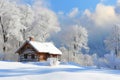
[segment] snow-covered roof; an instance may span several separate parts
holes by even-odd
[[[55,47],[53,43],[49,42],[44,42],[40,43],[42,42],[32,41],[25,41],[32,46],[36,51],[45,53],[54,54],[60,54],[61,56],[62,53],[59,49]],[[25,43],[16,51],[17,53],[25,44]]]
[[[61,54],[63,53],[52,44],[54,43],[49,42],[39,43],[41,42],[33,41],[29,41],[29,44],[33,46],[38,52],[43,52],[51,54]]]

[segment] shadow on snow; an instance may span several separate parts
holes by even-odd
[[[10,69],[0,69],[0,77],[10,77],[17,76],[32,75],[38,75],[47,74],[55,72],[72,72],[70,73],[79,72],[88,71],[93,72],[106,73],[111,74],[120,75],[120,70],[111,70],[97,69],[89,67],[85,67],[71,68],[57,68],[51,67],[45,68],[41,68],[37,67],[39,68],[31,67],[33,68],[27,67],[29,68],[24,68]],[[32,65],[42,65],[37,63],[35,64]]]

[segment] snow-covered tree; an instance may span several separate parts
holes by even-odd
[[[0,39],[1,37],[0,42],[1,46],[0,47],[0,51],[4,52],[7,59],[9,58],[9,60],[14,59],[15,59],[15,55],[14,53],[16,49],[20,46],[21,42],[22,42],[28,38],[28,37],[33,36],[34,36],[35,39],[39,41],[46,41],[46,39],[50,37],[52,33],[58,32],[60,30],[59,23],[57,19],[57,17],[55,13],[46,7],[41,5],[35,5],[38,4],[37,0],[35,2],[33,5],[20,4],[15,1],[17,0],[0,0]]]
[[[109,49],[110,54],[108,54],[104,55],[104,58],[102,58],[98,59],[98,63],[100,67],[105,67],[115,69],[120,69],[120,64],[119,66],[120,62],[120,25],[115,25],[112,29],[111,33],[110,34],[104,42],[105,42],[106,48],[108,51]]]
[[[21,22],[26,28],[21,30],[21,31],[23,34],[23,38],[26,39],[31,36],[34,36],[35,39],[39,41],[46,41],[46,39],[50,37],[51,34],[59,31],[60,29],[59,22],[58,22],[56,14],[52,11],[46,7],[45,8],[42,4],[41,6],[41,1],[37,0],[39,1],[35,1],[33,5],[21,5],[19,6],[21,14]]]
[[[68,49],[67,49],[64,47],[60,47],[60,51],[61,50],[63,54],[61,56],[61,61],[64,62],[68,62],[69,60],[69,58]]]
[[[21,19],[20,15],[21,17],[20,12],[20,10],[19,9],[15,3],[11,2],[8,0],[0,0],[0,24],[1,34],[0,34],[2,38],[3,42],[3,48],[2,48],[5,53],[7,47],[5,47],[9,45],[9,43],[7,43],[8,39],[12,38],[16,38],[14,39],[18,40],[22,41],[23,40],[20,30],[25,28],[25,26],[21,24],[20,17]]]
[[[27,29],[32,26],[33,26],[32,23],[33,25],[34,17],[34,13],[36,12],[33,11],[32,6],[28,5],[20,5],[19,7],[21,15],[21,24],[23,24],[26,28],[25,29],[21,29],[21,30],[23,37],[24,41],[27,37],[26,38]]]
[[[27,34],[26,32],[28,38],[30,35],[31,35],[35,37],[36,39],[37,40],[42,41],[46,41],[46,39],[50,37],[51,34],[56,32],[60,31],[60,29],[56,14],[52,11],[45,7],[38,5],[37,1],[32,7],[33,7],[34,14],[35,16],[34,15],[34,20],[32,24],[32,26],[30,26],[27,30]]]
[[[71,63],[71,61],[85,66],[92,65],[93,65],[93,60],[91,55],[86,54],[82,54],[82,49],[86,49],[87,50],[89,49],[87,45],[88,37],[87,30],[84,28],[80,26],[76,25],[73,26],[69,29],[66,31],[66,35],[65,33],[62,38],[64,41],[63,40],[64,44],[65,47],[62,47],[60,48],[63,53],[62,57],[61,58],[61,59],[69,62],[70,61]]]
[[[67,33],[63,35],[64,41],[65,46],[67,47],[71,54],[72,52],[74,56],[76,53],[80,53],[82,49],[84,49],[88,50],[89,49],[87,45],[88,37],[87,30],[84,28],[78,25],[73,25],[73,26],[65,32]]]
[[[107,50],[109,50],[110,52],[114,52],[116,56],[120,56],[120,25],[115,25],[117,26],[114,26],[111,33],[110,32],[110,37],[109,35],[105,41],[104,40]]]

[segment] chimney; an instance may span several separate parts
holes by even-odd
[[[34,41],[34,38],[33,37],[29,37],[29,41]]]

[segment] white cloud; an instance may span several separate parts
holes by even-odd
[[[72,18],[76,16],[79,12],[79,9],[77,8],[73,8],[73,10],[67,15]]]
[[[64,12],[63,11],[59,11],[58,14],[59,15],[64,15]]]
[[[38,8],[40,7],[49,9],[50,5],[51,7],[50,3],[44,0],[33,0],[33,2],[32,6],[33,4],[35,8],[39,7]]]
[[[118,16],[116,15],[114,6],[107,6],[102,4],[98,4],[94,13],[92,13],[88,10],[84,10],[86,11],[84,13],[93,21],[95,21],[93,22],[97,25],[95,26],[104,26],[109,24],[113,24],[113,25],[117,23],[119,20]]]
[[[117,0],[117,3],[120,4],[120,0]]]
[[[91,16],[91,12],[87,9],[86,9],[83,14],[88,16],[89,18]]]

